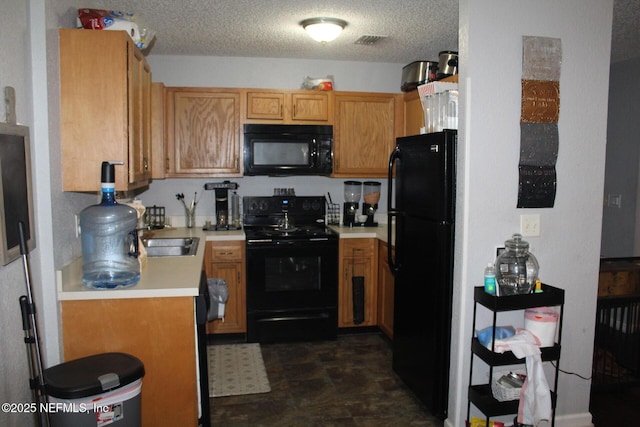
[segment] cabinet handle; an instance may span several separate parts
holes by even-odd
[[[280,116],[282,117],[284,114],[283,109],[284,111],[284,107],[282,103],[280,106]]]
[[[148,171],[149,169],[149,165],[148,160],[145,156],[145,158],[143,158],[143,167],[145,171]]]
[[[296,104],[293,104],[293,113],[292,117],[295,118],[296,116]]]
[[[240,271],[238,271],[237,274],[237,283],[239,286],[241,282],[240,279]]]

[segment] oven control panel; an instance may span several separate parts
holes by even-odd
[[[284,196],[270,196],[266,197],[244,197],[243,200],[244,215],[269,215],[287,212],[290,215],[301,215],[305,216],[310,215],[324,216],[325,210],[325,201],[324,197],[306,197]]]

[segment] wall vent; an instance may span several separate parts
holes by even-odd
[[[355,44],[364,45],[372,45],[384,39],[388,38],[388,36],[384,35],[364,35],[360,37],[355,41]]]

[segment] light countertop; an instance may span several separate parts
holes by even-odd
[[[78,258],[57,271],[56,280],[57,284],[58,300],[122,299],[129,298],[147,298],[197,296],[199,291],[200,274],[203,268],[204,253],[207,241],[214,241],[245,240],[244,230],[218,231],[204,231],[200,228],[190,228],[180,227],[160,230],[154,230],[144,233],[148,237],[200,237],[197,253],[193,256],[146,257],[146,261],[141,270],[141,277],[138,283],[128,288],[104,290],[90,288],[82,284],[82,257]],[[376,238],[387,243],[387,224],[381,224],[377,227],[355,227],[329,226],[342,238]]]
[[[388,243],[387,228],[387,224],[380,223],[377,227],[364,227],[360,226],[356,227],[351,227],[330,225],[329,228],[338,233],[341,239],[348,238],[375,238]]]
[[[199,228],[173,228],[147,232],[144,236],[167,237],[200,237],[197,253],[193,256],[146,257],[146,264],[141,269],[141,277],[139,282],[131,287],[105,290],[92,289],[82,284],[82,257],[78,258],[57,271],[57,278],[58,300],[116,299],[197,296],[199,291],[200,275],[203,268],[203,264],[206,242],[220,240],[246,240],[243,230],[225,231],[204,231]]]

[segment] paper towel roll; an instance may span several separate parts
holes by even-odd
[[[538,307],[536,308],[525,309],[525,314],[524,327],[539,339],[541,347],[549,347],[554,345],[559,314],[554,310],[548,307]]]

